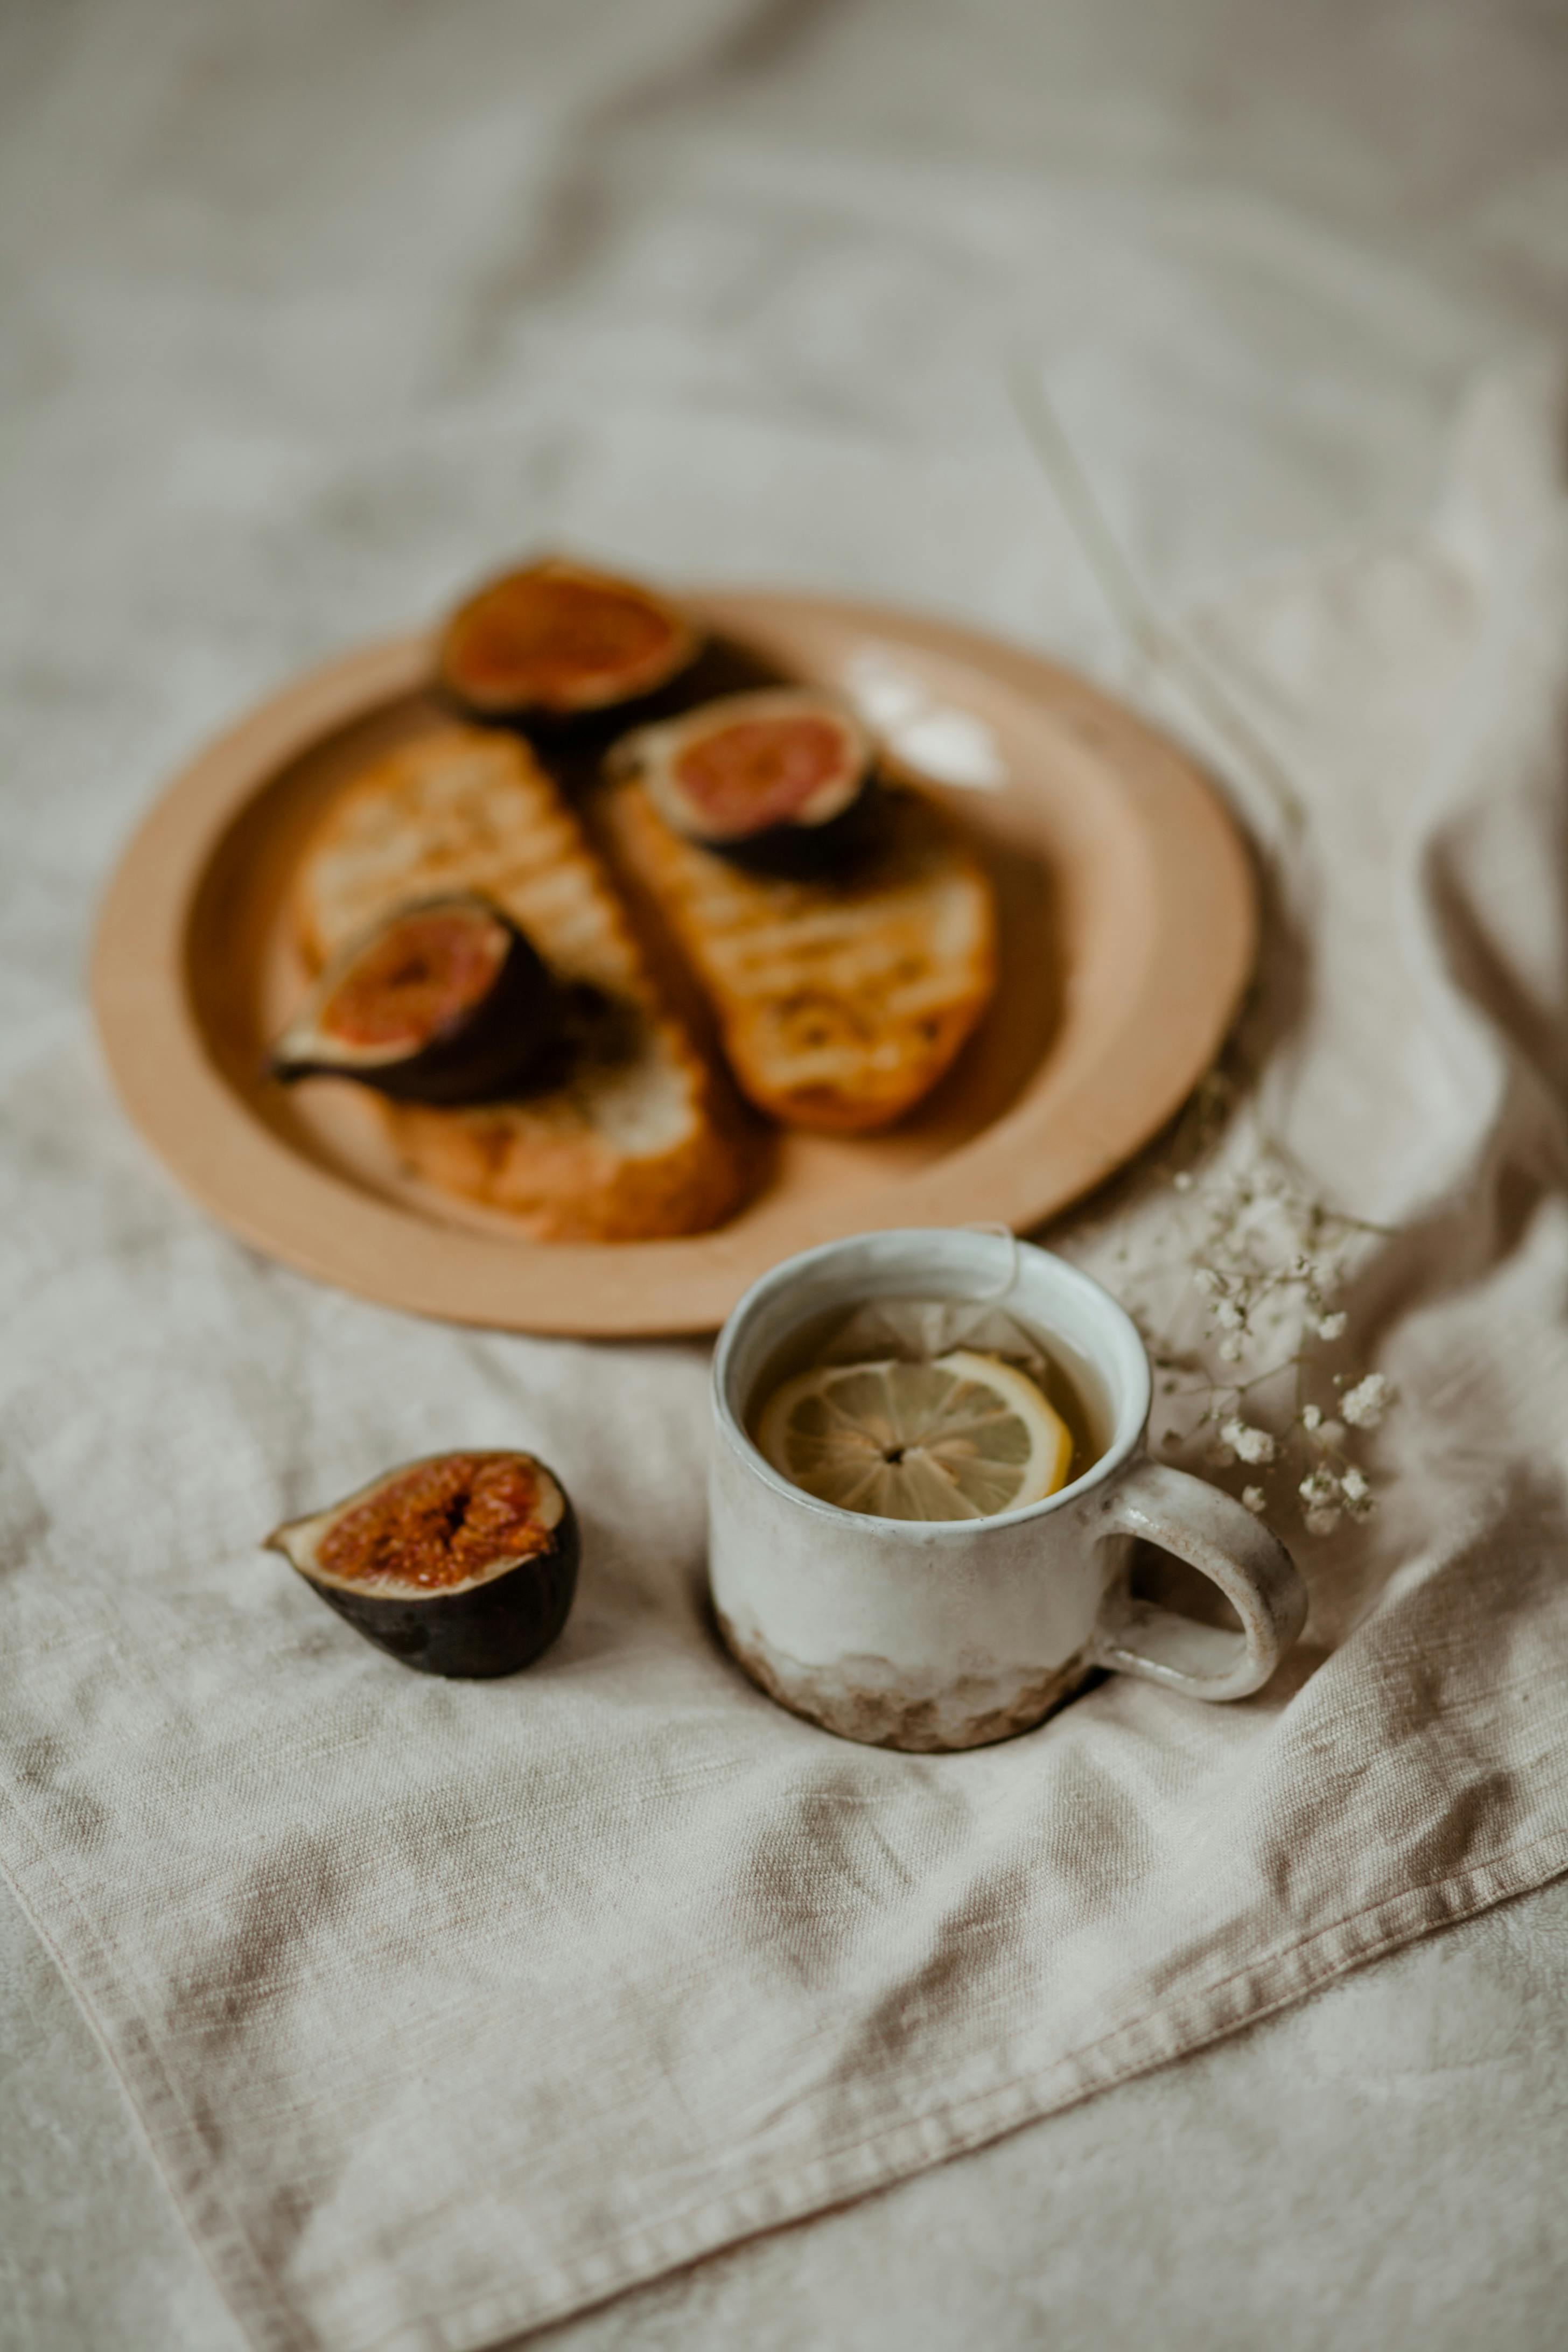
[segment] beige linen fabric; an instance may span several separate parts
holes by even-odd
[[[1423,541],[1266,585],[1210,617],[1213,644],[1245,655],[1293,772],[1310,778],[1313,964],[1303,982],[1281,913],[1271,1001],[1300,1003],[1271,1064],[1280,1121],[1358,1209],[1400,1224],[1356,1287],[1352,1338],[1401,1391],[1384,1450],[1389,1499],[1357,1539],[1306,1547],[1315,1616],[1300,1654],[1260,1699],[1218,1710],[1112,1679],[1032,1737],[961,1758],[908,1758],[837,1744],[768,1706],[716,1649],[701,1604],[704,1353],[688,1347],[599,1349],[428,1329],[332,1297],[245,1258],[194,1218],[152,1212],[127,1139],[59,1164],[51,1146],[85,1077],[74,1058],[12,1099],[21,1272],[9,1320],[5,1863],[113,2053],[194,2231],[258,2345],[463,2348],[562,2314],[722,2243],[860,2193],[1209,2041],[1355,1964],[1568,1867],[1568,1607],[1561,1581],[1568,1225],[1559,1196],[1561,920],[1555,718],[1568,643],[1568,554],[1553,380],[1542,371],[1483,391],[1462,428],[1449,500]],[[568,1633],[534,1672],[490,1687],[426,1682],[380,1660],[252,1543],[271,1520],[421,1449],[513,1442],[537,1446],[582,1507],[588,1564]],[[1149,1174],[1066,1237],[1100,1272],[1159,1255],[1170,1198]]]
[[[1090,184],[1124,114],[1078,147],[1072,79],[1037,74],[1058,182],[1038,166],[1028,11],[991,75],[1016,116],[969,80],[968,12],[854,13],[802,57],[816,149],[795,156],[744,9],[538,10],[509,79],[489,70],[504,10],[384,17],[296,7],[290,72],[262,44],[188,55],[156,8],[124,7],[5,152],[0,233],[19,267],[47,227],[57,268],[22,318],[32,463],[5,481],[8,869],[29,877],[6,915],[5,1363],[0,1406],[0,1857],[111,2053],[196,2240],[258,2346],[474,2346],[936,2159],[1228,2031],[1353,1963],[1568,1866],[1564,1730],[1562,699],[1568,656],[1562,409],[1549,373],[1494,380],[1469,403],[1430,528],[1380,530],[1413,487],[1457,374],[1553,280],[1550,165],[1531,163],[1422,284],[1213,188],[1163,193],[1154,220]],[[1355,1294],[1353,1348],[1398,1383],[1370,1528],[1303,1549],[1315,1613],[1300,1659],[1261,1700],[1215,1712],[1112,1682],[1034,1737],[976,1758],[913,1760],[842,1748],[770,1710],[716,1653],[700,1608],[703,1351],[565,1347],[416,1327],[257,1263],[168,1196],[111,1112],[84,1040],[73,967],[87,886],[164,765],[296,660],[432,608],[482,555],[545,534],[676,573],[772,577],[941,603],[1114,668],[1115,650],[1000,399],[1005,348],[1039,330],[1056,395],[1150,569],[1309,803],[1263,1016],[1271,1116],[1331,1189],[1399,1227]],[[574,1624],[537,1673],[487,1691],[422,1684],[365,1651],[253,1538],[399,1456],[452,1443],[520,1443],[555,1461],[584,1510],[590,1558]],[[1054,1237],[1118,1286],[1163,1253],[1170,1196],[1143,1176]],[[1283,104],[1231,110],[1216,172],[1308,173]],[[1380,209],[1372,102],[1324,171],[1346,208]],[[1356,2067],[1354,2034],[1301,2026],[1299,2064]],[[1227,740],[1209,747],[1266,829],[1268,800]],[[1260,560],[1337,535],[1344,555],[1272,572]],[[1468,2067],[1486,2047],[1435,2033],[1412,2048]],[[889,57],[921,60],[906,121]],[[1449,193],[1487,182],[1462,142]],[[740,89],[742,127],[701,112]]]

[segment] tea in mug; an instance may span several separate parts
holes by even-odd
[[[773,1469],[818,1500],[849,1511],[903,1520],[973,1519],[1042,1502],[1082,1475],[1104,1450],[1109,1418],[1095,1374],[1059,1341],[1028,1329],[993,1304],[956,1300],[886,1299],[812,1318],[774,1354],[756,1385],[747,1423],[753,1441]]]

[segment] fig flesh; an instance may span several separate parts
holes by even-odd
[[[437,1454],[398,1466],[327,1509],[280,1527],[268,1538],[325,1601],[373,1643],[414,1669],[454,1678],[491,1678],[520,1671],[543,1652],[560,1633],[571,1607],[581,1550],[577,1520],[564,1490],[549,1468],[526,1452],[477,1451]]]
[[[850,855],[861,837],[873,785],[871,744],[857,719],[833,697],[805,688],[777,688],[721,698],[675,719],[638,730],[613,749],[609,763],[612,773],[637,776],[664,821],[683,836],[740,863],[778,873],[819,874]]]
[[[456,893],[401,906],[343,950],[326,968],[306,1005],[279,1039],[271,1057],[271,1074],[285,1082],[323,1074],[353,1079],[395,1099],[449,1106],[500,1099],[518,1090],[561,1034],[561,997],[549,971],[525,935],[500,909],[474,894]]]
[[[453,613],[442,634],[437,655],[438,681],[449,698],[471,718],[489,721],[564,720],[638,701],[668,683],[700,650],[700,632],[679,607],[637,584],[552,558],[506,574],[481,588]]]

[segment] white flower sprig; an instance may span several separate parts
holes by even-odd
[[[1326,1536],[1344,1518],[1365,1519],[1376,1507],[1371,1477],[1352,1452],[1360,1435],[1378,1429],[1394,1398],[1388,1378],[1335,1361],[1350,1321],[1338,1298],[1380,1229],[1325,1207],[1281,1149],[1252,1132],[1243,1159],[1222,1160],[1215,1142],[1237,1101],[1235,1082],[1218,1071],[1206,1080],[1192,1108],[1184,1143],[1202,1164],[1179,1170],[1171,1180],[1183,1213],[1188,1295],[1202,1303],[1202,1336],[1182,1346],[1134,1306],[1167,1400],[1198,1409],[1165,1433],[1164,1448],[1183,1451],[1207,1431],[1209,1460],[1220,1467],[1239,1464],[1258,1475],[1241,1490],[1245,1507],[1261,1517],[1279,1501],[1294,1507],[1310,1535]],[[1178,1297],[1177,1322],[1191,1315]]]

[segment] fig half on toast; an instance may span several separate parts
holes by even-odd
[[[713,1069],[666,1002],[603,857],[527,742],[514,730],[449,724],[411,736],[372,761],[322,812],[297,864],[289,905],[293,931],[306,962],[318,971],[391,910],[441,892],[472,892],[510,917],[543,956],[563,1000],[563,1034],[521,1090],[489,1103],[457,1106],[396,1101],[379,1106],[387,1140],[405,1171],[421,1182],[500,1212],[537,1242],[646,1241],[706,1230],[731,1215],[752,1181],[751,1161]],[[605,1008],[605,1022],[579,1017],[589,1001]]]
[[[671,720],[637,730],[613,748],[606,764],[612,776],[637,776],[665,822],[682,837],[738,863],[780,875],[819,876],[850,856],[864,836],[874,788],[872,744],[857,718],[833,696],[807,688],[784,688],[723,697]]]
[[[558,559],[548,559],[505,574],[478,590],[450,615],[437,651],[438,681],[447,697],[468,717],[481,720],[562,722],[637,703],[666,685],[695,657],[701,641],[695,625],[676,604],[636,583]]]
[[[324,1511],[281,1526],[266,1541],[284,1556],[322,1600],[372,1643],[413,1669],[457,1678],[491,1678],[516,1672],[534,1660],[561,1633],[574,1597],[580,1554],[578,1525],[565,1491],[546,1466],[526,1452],[482,1451],[434,1455],[396,1467]]]
[[[447,1106],[499,1099],[521,1087],[561,1033],[562,1001],[549,971],[526,936],[502,911],[476,894],[460,891],[397,907],[334,957],[272,1053],[271,1074],[287,1083],[314,1075],[352,1078],[394,1099]]]

